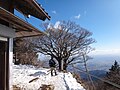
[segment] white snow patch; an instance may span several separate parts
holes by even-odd
[[[82,84],[77,83],[76,79],[74,78],[73,77],[71,73],[63,73],[57,72],[58,75],[56,76],[51,76],[49,70],[50,69],[40,68],[36,68],[32,66],[20,65],[13,65],[13,85],[17,85],[19,87],[23,89],[21,90],[38,90],[40,88],[42,84],[52,85],[56,88],[53,90],[86,90],[80,85]],[[32,79],[36,79],[34,78],[38,78],[38,79],[30,83],[28,82],[31,81]]]

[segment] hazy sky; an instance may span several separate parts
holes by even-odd
[[[54,23],[61,20],[69,20],[74,21],[82,27],[83,27],[93,32],[93,36],[92,37],[96,39],[97,43],[93,44],[93,45],[96,49],[97,50],[116,50],[120,50],[120,0],[37,0],[42,6],[45,10],[47,12],[48,12],[51,17],[51,18],[50,22]],[[42,21],[39,20],[32,17],[31,18],[27,20],[35,26],[39,28],[41,27],[39,26]]]

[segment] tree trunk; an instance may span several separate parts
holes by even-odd
[[[62,64],[64,64],[63,60],[58,60],[59,68],[60,71],[63,71],[64,69],[64,65]]]
[[[66,63],[64,63],[63,68],[63,70],[67,71],[67,67]]]
[[[67,63],[63,60],[58,59],[60,60],[58,60],[59,68],[60,71],[67,70]]]
[[[63,70],[67,71],[65,70],[67,70],[67,65],[68,67],[67,63],[67,59],[64,59]]]
[[[61,60],[58,61],[59,67],[60,72],[61,70]]]

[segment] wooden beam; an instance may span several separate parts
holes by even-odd
[[[28,28],[27,28],[24,26],[23,26],[20,24],[11,20],[8,20],[10,19],[6,17],[2,18],[4,17],[0,17],[0,19],[4,20],[10,23],[11,24],[12,24],[16,26],[16,27],[20,27],[21,28],[21,31],[26,31],[31,32],[33,30]],[[13,27],[13,29],[18,29],[18,28]],[[13,25],[11,25],[11,26],[12,26]],[[20,29],[19,29],[19,30],[20,30]]]
[[[43,19],[44,21],[47,16],[48,20],[50,20],[50,16],[48,16],[48,15],[38,3],[34,0],[23,0],[30,4],[34,9],[35,7],[35,10],[41,14],[45,15],[45,18]]]
[[[45,34],[34,27],[30,24],[19,18],[13,14],[0,7],[0,19],[5,20],[7,22],[12,24],[13,29],[17,29],[18,31],[16,33],[17,37],[23,37],[26,36],[24,37],[40,35],[42,34],[40,33]]]
[[[40,32],[41,33],[38,29],[34,27],[30,24],[19,18],[13,14],[9,12],[1,7],[0,8],[0,18],[2,18],[4,16],[8,18],[10,20],[15,21],[13,22],[10,22],[15,24],[14,22],[16,22],[18,24],[23,26],[21,27],[25,27],[29,29],[34,30],[37,32]]]
[[[29,36],[27,36],[15,37],[18,38],[24,38],[31,37],[35,37],[43,35],[42,33],[40,34],[33,35]]]

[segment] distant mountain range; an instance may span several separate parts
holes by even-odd
[[[96,76],[100,78],[101,78],[105,77],[106,73],[106,71],[102,70],[92,70],[94,71],[89,71],[89,74]],[[82,79],[87,81],[88,80],[87,76],[88,78],[88,75],[84,73],[79,73]],[[92,80],[98,80],[96,78],[92,77]]]
[[[120,55],[116,55],[112,54],[114,55],[110,54],[107,54],[103,55],[94,55],[90,57],[93,57],[93,59],[89,60],[87,63],[87,65],[90,71],[93,70],[101,70],[108,71],[113,64],[114,64],[115,60],[120,64]]]
[[[90,57],[94,58],[88,61],[87,62],[87,66],[90,74],[94,75],[98,77],[103,78],[106,74],[106,73],[111,67],[114,63],[115,59],[120,65],[120,56],[118,55],[107,54],[103,55],[94,55]],[[83,73],[79,73],[82,79],[87,80],[87,75]],[[81,65],[77,66],[84,70],[83,66]],[[96,80],[94,77],[93,80]]]

